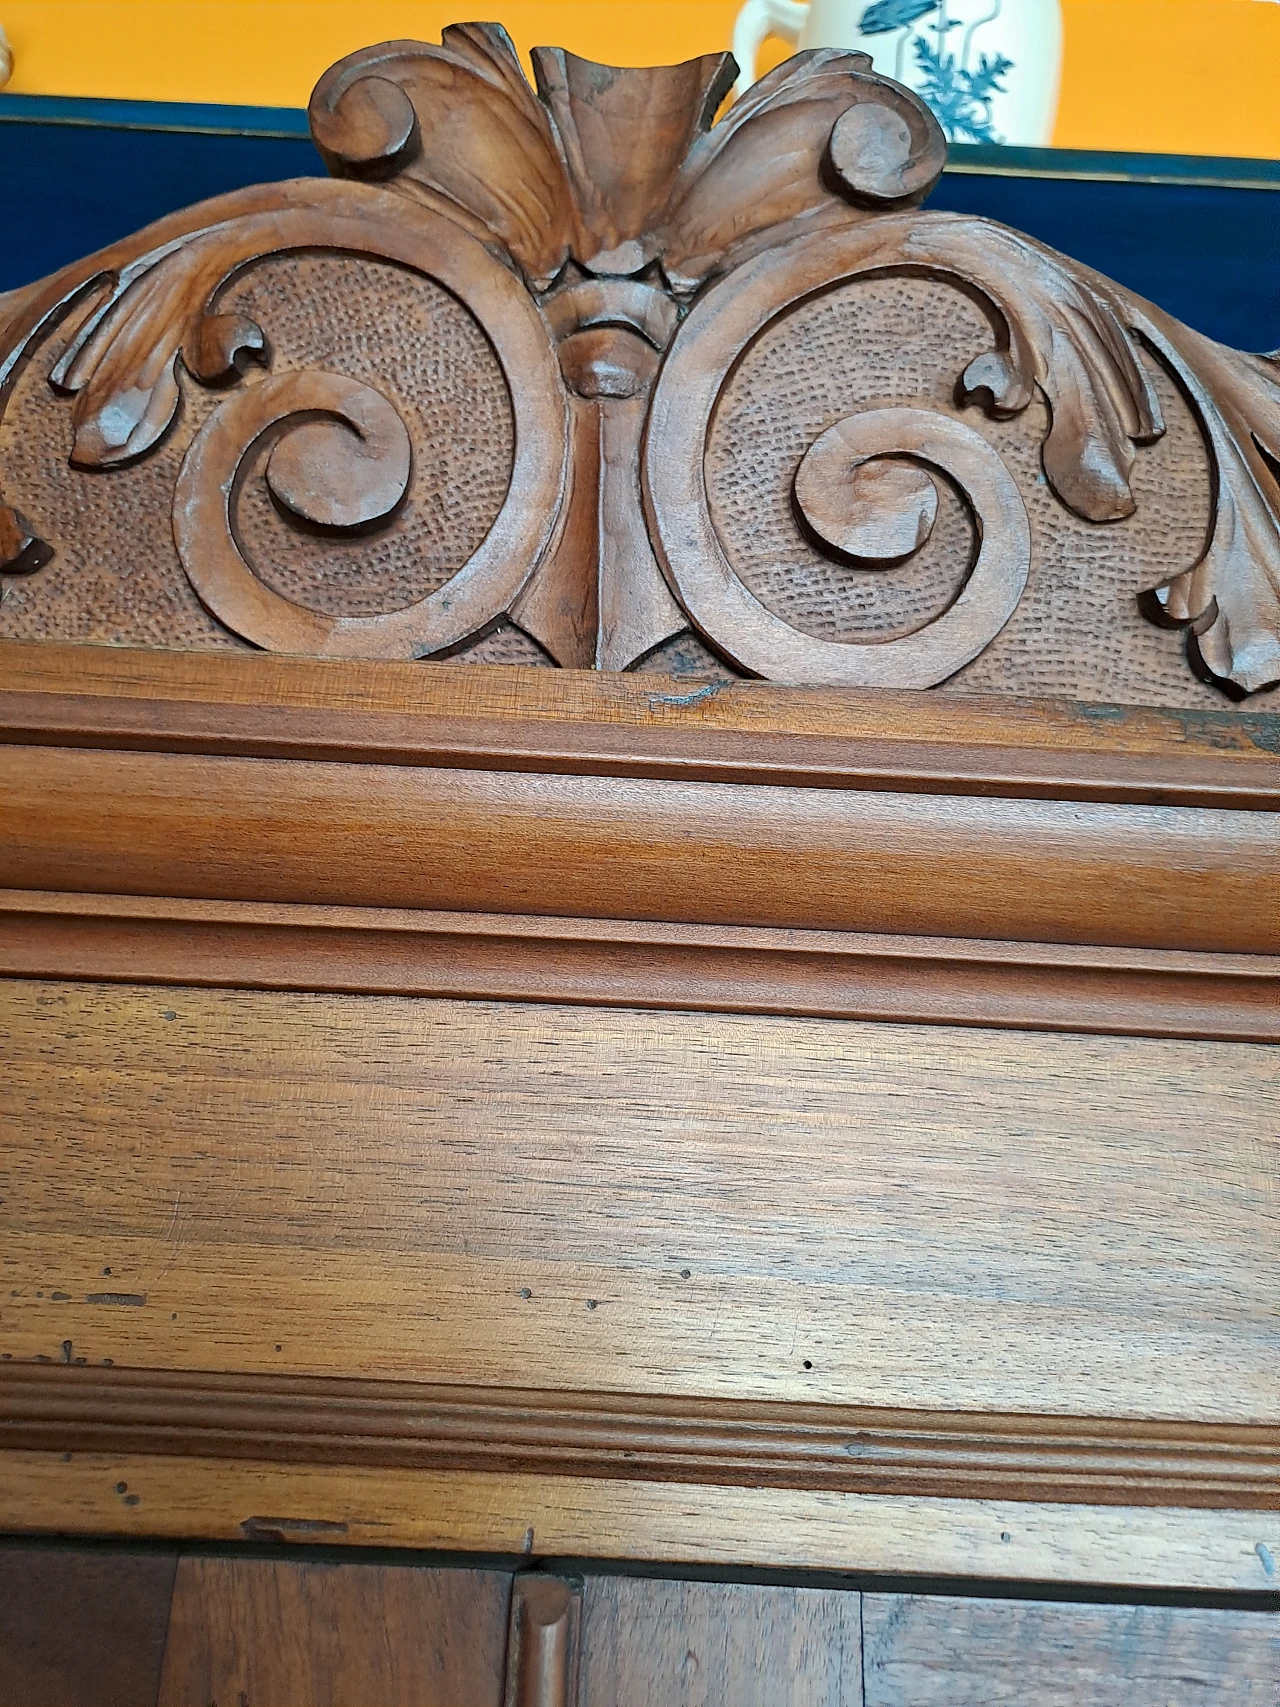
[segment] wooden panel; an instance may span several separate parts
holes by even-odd
[[[55,1546],[25,1546],[0,1543],[0,1698],[6,1707],[151,1707],[156,1702],[177,1558],[176,1551],[87,1551]]]
[[[895,935],[344,907],[326,907],[0,890],[0,972],[11,976],[481,998],[1035,1028],[1280,1043],[1280,956],[1230,955]]]
[[[645,676],[509,668],[479,671],[281,657],[235,657],[0,642],[0,740],[18,743],[454,767],[623,775],[835,787],[1274,808],[1280,796],[1280,717],[1262,702],[1250,709],[1181,711],[978,697],[941,700],[924,693],[792,688],[748,682],[672,683]]]
[[[510,1577],[502,1572],[373,1565],[345,1566],[287,1561],[186,1556],[179,1563],[159,1698],[160,1707],[206,1707],[209,1702],[262,1702],[274,1707],[479,1707],[501,1707]]]
[[[864,1597],[867,1707],[1021,1707],[1032,1701],[1039,1707],[1236,1707],[1244,1702],[1273,1707],[1280,1678],[1280,1618],[1274,1613],[1145,1606],[1069,1604],[869,1594]]]
[[[566,1476],[342,1467],[170,1457],[14,1451],[0,1454],[0,1526],[15,1530],[57,1529],[72,1533],[435,1548],[540,1557],[621,1559],[700,1565],[742,1565],[1163,1588],[1274,1592],[1280,1549],[1280,1513],[1125,1508],[621,1481]]]
[[[1248,1422],[1277,1420],[1276,1137],[1280,1077],[1267,1047],[512,1005],[8,982],[3,985],[5,1164],[3,1349],[15,1357],[172,1368],[305,1373],[820,1403]]]
[[[581,776],[539,775],[168,754],[104,752],[0,745],[0,861],[11,886],[226,899],[482,910],[953,935],[1250,953],[1280,951],[1280,832],[1275,814],[1261,812]]]
[[[779,1707],[861,1707],[862,1674],[859,1596],[848,1591],[589,1576],[584,1583],[580,1707]]]

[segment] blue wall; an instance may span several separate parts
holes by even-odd
[[[3,221],[0,225],[0,292],[35,280],[193,202],[254,183],[304,175],[325,175],[325,168],[309,140],[103,128],[74,124],[0,122],[0,183],[3,187]]]
[[[152,108],[176,122],[194,113],[196,123],[274,130],[275,134],[219,134],[207,129],[116,128],[100,121],[121,117],[114,104],[0,96],[0,183],[3,187],[3,222],[0,226],[0,291],[32,281],[188,203],[255,182],[324,172],[299,112]],[[932,206],[988,215],[1017,227],[1112,276],[1213,337],[1239,347],[1270,351],[1280,345],[1280,189],[1169,181],[1092,181],[1076,178],[948,172],[932,198]],[[1280,166],[1251,164],[1255,177],[1280,175]]]
[[[930,200],[930,206],[987,215],[1025,232],[1112,277],[1213,338],[1246,350],[1271,351],[1280,346],[1280,189],[1195,186],[1175,183],[1113,182],[946,174]]]

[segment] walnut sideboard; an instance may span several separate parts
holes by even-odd
[[[1218,346],[1085,268],[991,222],[922,209],[946,150],[929,110],[854,53],[801,53],[719,116],[733,61],[624,72],[539,49],[534,89],[496,25],[356,53],[320,80],[310,114],[329,176],[233,193],[0,300],[0,1529],[28,1532],[409,1547],[512,1556],[1266,1596],[1280,1579],[1280,367]]]

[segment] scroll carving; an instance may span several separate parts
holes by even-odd
[[[961,686],[1008,629],[1010,655],[1073,647],[1071,630],[1024,632],[1022,610],[1056,576],[1055,545],[1064,528],[1133,565],[1130,601],[1108,618],[1148,658],[1159,626],[1185,630],[1194,674],[1239,697],[1280,683],[1280,372],[1274,360],[1224,350],[1080,265],[992,222],[920,210],[946,159],[938,124],[912,93],[874,74],[864,56],[829,50],[795,56],[716,118],[737,70],[727,54],[651,71],[619,71],[539,48],[530,85],[503,30],[475,23],[446,29],[440,46],[396,41],[349,56],[323,76],[310,103],[312,132],[332,179],[300,180],[206,203],[0,304],[0,564],[18,609],[37,611],[40,577],[75,540],[6,458],[4,430],[39,390],[24,377],[48,350],[47,385],[66,406],[70,470],[118,480],[172,454],[171,529],[186,590],[229,643],[338,656],[497,656],[484,637],[513,632],[549,664],[628,669],[691,650],[702,666],[777,679],[906,687]],[[270,312],[245,307],[263,270],[321,255],[380,266],[432,296],[448,339],[469,339],[503,429],[477,441],[461,474],[506,491],[442,582],[368,610],[313,603],[278,576],[244,506],[325,551],[407,550],[412,506],[450,502],[422,474],[434,450],[403,391],[380,377],[377,315],[361,335],[359,372],[320,326],[313,355],[281,349]],[[796,329],[839,326],[840,361],[862,361],[857,304],[889,282],[941,308],[955,351],[928,373],[830,395],[833,345]],[[1159,553],[1125,552],[1126,530],[1148,526],[1134,482],[1167,435],[1167,410],[1197,423],[1206,475],[1203,548],[1171,566]],[[821,581],[827,606],[916,574],[924,590],[901,618],[860,630],[776,596],[780,570],[761,577],[740,549],[758,504],[790,535],[787,575]],[[734,467],[718,450],[751,373],[777,402]],[[432,432],[463,432],[467,377]],[[1114,696],[1145,697],[1136,668]]]

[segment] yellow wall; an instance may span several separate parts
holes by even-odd
[[[1055,144],[1065,147],[1235,155],[1280,159],[1280,6],[1268,0],[1064,0],[1066,52]]]
[[[135,99],[301,106],[325,66],[356,47],[398,35],[437,40],[443,24],[487,13],[503,19],[521,49],[549,41],[613,64],[669,62],[727,46],[740,0],[500,0],[449,5],[426,0],[0,0],[0,17],[14,50],[15,72],[8,91]],[[1247,155],[1280,158],[1280,6],[1268,0],[1065,0],[1066,64],[1055,143],[1067,147]],[[769,43],[763,66],[788,51]]]

